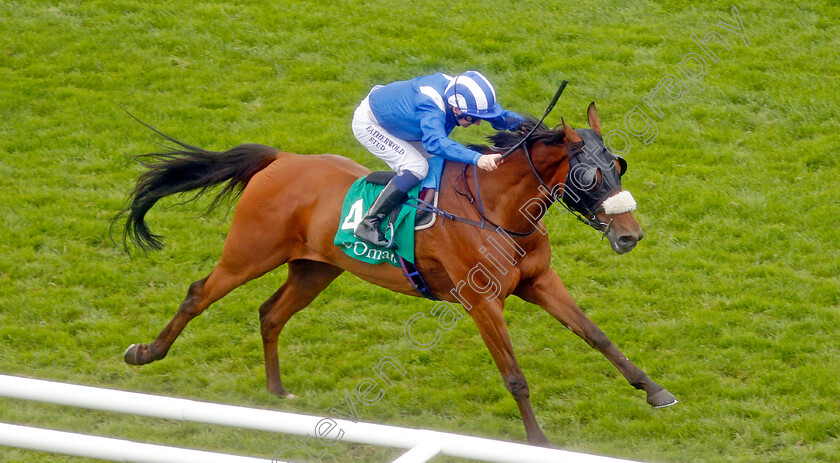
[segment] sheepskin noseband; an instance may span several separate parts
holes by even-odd
[[[632,211],[636,209],[636,202],[635,200],[629,191],[621,191],[616,194],[606,199],[602,204],[605,214],[612,215],[619,214]]]

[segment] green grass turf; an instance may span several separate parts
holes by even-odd
[[[648,146],[633,136],[624,186],[635,195],[646,238],[630,255],[616,256],[587,229],[556,211],[547,217],[554,253],[552,263],[580,305],[641,368],[681,399],[675,408],[653,411],[610,363],[536,307],[511,298],[505,311],[516,352],[529,382],[537,418],[552,442],[566,449],[655,462],[751,462],[836,461],[840,452],[840,352],[839,203],[840,6],[835,2],[607,2],[503,1],[487,2],[340,1],[206,1],[3,1],[0,13],[0,373],[315,414],[327,414],[387,354],[407,369],[378,404],[358,409],[362,420],[524,441],[520,417],[471,321],[466,317],[430,351],[418,352],[403,340],[403,324],[413,313],[431,310],[430,302],[393,294],[345,274],[286,327],[279,342],[284,383],[299,398],[281,402],[266,392],[256,307],[284,280],[283,268],[236,290],[190,324],[165,360],[135,369],[122,363],[122,352],[129,343],[150,341],[170,318],[191,282],[205,276],[217,260],[230,218],[222,210],[202,217],[202,203],[162,202],[149,215],[150,226],[167,237],[163,252],[129,259],[108,237],[108,227],[140,170],[127,156],[157,150],[155,136],[126,116],[119,105],[177,138],[213,150],[258,141],[300,154],[336,152],[377,170],[384,166],[358,145],[348,128],[354,107],[372,85],[438,71],[481,70],[493,80],[504,106],[539,115],[561,79],[572,82],[548,122],[585,126],[584,109],[596,99],[605,131],[623,127],[624,118],[689,52],[700,52],[689,36],[716,30],[732,45],[728,51],[713,43],[720,62],[708,63],[703,92],[691,85],[678,103],[662,103],[657,136]],[[282,445],[294,445],[291,437],[50,406],[0,399],[0,421],[269,458]],[[324,461],[392,461],[399,451],[343,443],[331,448]],[[80,459],[2,448],[0,462],[76,461]],[[736,5],[751,43],[715,25],[720,21],[734,24],[731,7]],[[460,141],[475,142],[491,132],[485,126],[455,133]]]

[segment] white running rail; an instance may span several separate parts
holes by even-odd
[[[315,428],[326,418],[307,415],[242,407],[33,379],[0,374],[0,397],[5,397],[113,412],[290,434],[315,436]],[[329,418],[340,430],[344,432],[341,441],[405,449],[409,450],[392,463],[426,463],[439,454],[488,462],[507,463],[632,463],[625,460],[441,432]],[[175,448],[0,423],[0,445],[114,461],[149,463],[284,463],[278,460],[269,460]]]

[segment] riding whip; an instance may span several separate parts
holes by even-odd
[[[553,109],[558,100],[568,83],[568,80],[563,80],[542,117],[534,126],[528,134],[522,138],[514,145],[505,152],[498,161],[502,160],[511,154],[523,144],[534,132],[542,123],[547,116]]]

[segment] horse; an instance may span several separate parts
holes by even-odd
[[[504,300],[512,294],[540,307],[603,354],[633,387],[645,391],[647,403],[656,408],[677,404],[676,398],[626,358],[601,329],[581,311],[550,264],[551,250],[542,219],[552,202],[573,204],[575,216],[602,232],[616,253],[630,252],[645,235],[629,207],[607,209],[601,205],[628,192],[620,190],[620,176],[627,164],[607,150],[602,139],[599,115],[593,101],[586,112],[590,128],[574,130],[565,122],[552,129],[529,118],[522,126],[531,132],[500,132],[489,137],[495,145],[472,147],[483,152],[501,152],[507,147],[516,148],[494,172],[480,172],[475,167],[448,161],[440,179],[439,203],[447,218],[416,234],[416,266],[436,299],[463,306],[472,318],[520,412],[529,443],[549,444],[531,409],[529,386],[517,360],[503,316]],[[129,365],[141,365],[162,359],[189,321],[234,289],[284,264],[288,266],[288,279],[258,308],[268,391],[280,397],[292,397],[280,379],[278,336],[291,317],[306,306],[345,270],[385,289],[412,296],[420,296],[400,268],[386,263],[370,264],[351,258],[333,243],[344,195],[353,182],[371,171],[352,160],[338,155],[297,155],[259,144],[243,144],[224,152],[212,152],[183,143],[147,126],[178,145],[174,151],[142,155],[146,169],[137,180],[126,207],[115,219],[125,216],[123,244],[128,249],[130,241],[144,251],[161,249],[161,236],[152,233],[145,221],[146,212],[160,199],[168,195],[191,192],[199,197],[215,186],[224,184],[210,208],[227,199],[239,198],[219,261],[208,276],[192,283],[173,318],[150,344],[131,344],[123,356]],[[488,243],[507,243],[490,253]],[[570,196],[576,184],[578,204]]]

